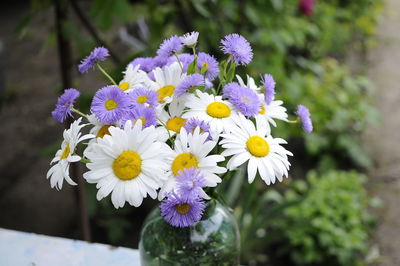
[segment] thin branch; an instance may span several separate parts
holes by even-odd
[[[119,64],[121,61],[117,55],[110,48],[105,42],[105,41],[101,39],[95,28],[80,8],[76,0],[72,0],[68,1],[71,3],[72,8],[79,19],[83,25],[95,41],[100,45],[106,47],[109,51],[110,55],[112,59],[115,63]]]

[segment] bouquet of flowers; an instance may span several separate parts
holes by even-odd
[[[96,48],[77,66],[81,74],[96,66],[108,79],[110,84],[98,90],[93,97],[89,114],[84,114],[73,105],[81,93],[73,88],[65,90],[59,98],[52,116],[61,123],[69,117],[79,116],[64,133],[62,145],[51,162],[52,166],[47,174],[52,188],[62,189],[64,179],[69,185],[76,185],[69,175],[70,164],[80,162],[85,163],[88,170],[83,176],[88,183],[96,184],[98,201],[111,194],[111,200],[115,208],[123,207],[127,203],[138,208],[147,196],[160,200],[161,215],[172,227],[190,227],[201,219],[207,201],[213,197],[213,189],[222,182],[230,180],[224,176],[246,163],[248,180],[251,184],[258,175],[268,186],[287,177],[290,166],[288,158],[292,153],[284,148],[285,140],[271,136],[271,126],[276,127],[275,119],[291,122],[300,121],[306,133],[313,131],[308,109],[300,104],[295,114],[301,119],[290,120],[282,101],[275,99],[275,82],[271,74],[263,74],[259,83],[248,75],[245,83],[243,78],[235,74],[236,68],[250,63],[253,56],[252,48],[247,40],[239,34],[226,35],[221,41],[221,49],[227,58],[219,62],[212,55],[202,52],[195,52],[199,33],[194,32],[179,36],[173,36],[163,41],[155,57],[137,58],[128,64],[122,80],[118,83],[99,65],[109,54],[107,49],[102,47]],[[80,155],[77,145],[84,141],[85,148]],[[179,53],[184,49],[188,49],[189,53]],[[87,133],[83,133],[84,128],[90,128]]]

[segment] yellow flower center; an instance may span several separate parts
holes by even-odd
[[[157,90],[158,94],[159,102],[162,103],[164,102],[164,98],[172,96],[173,92],[174,94],[175,86],[171,85],[167,85]]]
[[[116,108],[117,108],[118,105],[116,101],[112,99],[110,99],[106,101],[104,105],[107,110],[112,110]]]
[[[132,151],[123,151],[114,161],[112,167],[114,173],[119,179],[124,180],[130,180],[137,177],[141,172],[142,159],[141,158],[136,152]]]
[[[185,125],[186,119],[184,119],[180,117],[175,117],[168,120],[166,125],[168,130],[175,131],[173,132],[179,133],[181,128]]]
[[[200,63],[202,64],[202,67],[208,69],[209,68],[209,64],[205,62]]]
[[[146,118],[145,117],[141,117],[137,119],[136,119],[134,123],[136,124],[137,121],[140,120],[142,121],[142,128],[146,122]]]
[[[265,106],[260,106],[259,114],[265,114],[266,111]]]
[[[98,138],[102,138],[106,135],[110,135],[109,128],[112,125],[105,125],[101,127],[98,132],[96,136]]]
[[[62,154],[60,158],[60,160],[64,159],[68,157],[70,153],[70,146],[68,142],[66,146],[64,149]]]
[[[175,158],[172,164],[172,171],[175,177],[176,176],[179,174],[179,171],[183,171],[182,170],[198,166],[198,163],[196,158],[193,154],[189,153],[182,153],[175,157]]]
[[[263,138],[258,136],[253,136],[249,138],[246,143],[246,146],[249,152],[254,156],[259,157],[263,157],[269,154],[270,150],[270,146],[267,141]]]
[[[250,100],[248,97],[243,97],[245,96],[241,97],[241,101],[246,103],[249,104],[250,104],[251,101]]]
[[[120,84],[119,85],[118,87],[122,90],[125,91],[128,89],[129,89],[129,83],[127,82],[123,82]]]
[[[207,114],[215,118],[225,118],[230,116],[231,112],[231,110],[229,106],[224,103],[220,102],[214,102],[208,105],[206,110]]]
[[[175,207],[176,211],[180,214],[185,214],[189,212],[190,210],[190,205],[186,203],[181,203],[183,204],[177,204]]]
[[[136,102],[140,104],[143,104],[147,102],[148,98],[146,95],[142,95],[138,97],[137,96]]]

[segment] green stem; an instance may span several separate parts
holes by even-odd
[[[183,67],[181,62],[177,54],[175,53],[173,53],[175,57],[176,57],[182,72],[183,72]]]
[[[87,115],[77,109],[76,109],[73,107],[71,107],[71,110],[80,115],[83,117],[85,117],[87,120],[88,116]]]
[[[85,163],[90,163],[91,161],[89,159],[82,157],[80,161],[81,162],[87,164]]]
[[[298,117],[296,120],[289,120],[286,122],[291,123],[298,123],[299,121]]]
[[[195,46],[192,47],[193,55],[196,56],[196,50]]]
[[[101,72],[114,84],[112,85],[118,86],[117,84],[111,76],[101,67],[99,63],[96,63],[96,65]]]

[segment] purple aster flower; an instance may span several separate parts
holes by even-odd
[[[97,47],[84,59],[81,62],[78,67],[78,69],[80,73],[84,73],[88,71],[89,69],[93,67],[97,60],[98,61],[105,61],[106,57],[110,56],[109,55],[109,51],[106,48],[102,47]]]
[[[122,125],[126,125],[125,124],[127,120],[132,120],[134,125],[136,121],[140,119],[142,122],[142,126],[143,128],[148,127],[153,125],[155,126],[157,122],[156,114],[155,109],[138,104],[137,105],[133,105],[130,109],[122,119]]]
[[[176,187],[177,185],[177,192],[180,196],[181,195],[187,199],[193,199],[198,197],[202,198],[205,193],[202,189],[202,187],[205,187],[205,178],[203,174],[201,174],[199,169],[197,168],[191,167],[193,168],[185,169],[182,171],[178,172],[177,182]]]
[[[298,105],[297,114],[300,118],[302,125],[303,128],[305,132],[310,133],[312,132],[313,128],[310,112],[309,112],[308,108],[302,105]]]
[[[192,88],[196,87],[197,86],[204,86],[204,78],[202,75],[198,74],[192,74],[194,75],[190,75],[184,78],[181,83],[177,86],[175,90],[175,94],[179,97],[186,93],[187,92]]]
[[[59,97],[57,101],[55,110],[53,110],[51,114],[55,119],[61,123],[63,123],[68,116],[72,116],[72,112],[71,108],[73,105],[76,99],[79,97],[80,93],[79,91],[73,88],[69,88],[71,89],[66,89],[63,94]]]
[[[114,123],[121,119],[123,115],[127,112],[130,104],[129,96],[122,91],[119,87],[112,85],[104,87],[96,92],[91,105],[91,112],[98,118],[101,123],[109,125]]]
[[[174,35],[168,39],[165,39],[157,51],[157,55],[164,58],[167,58],[173,54],[179,51],[183,48],[183,45],[181,40],[179,36]]]
[[[264,97],[265,101],[265,102],[268,106],[274,99],[275,95],[275,86],[276,84],[271,74],[265,74],[262,80],[262,83],[265,89]]]
[[[205,76],[211,81],[212,81],[218,76],[219,70],[218,62],[213,56],[206,53],[200,52],[198,55],[198,62],[197,60],[199,71],[203,66],[206,67],[207,67],[207,71],[205,72]]]
[[[129,64],[133,66],[140,65],[139,69],[145,71],[145,72],[149,72],[153,70],[155,67],[155,65],[154,58],[150,57],[138,57],[131,61]]]
[[[199,127],[201,132],[206,132],[210,135],[207,138],[207,140],[212,140],[210,129],[210,127],[205,121],[195,118],[189,118],[185,123],[184,128],[185,128],[187,132],[195,132],[193,131],[197,128],[195,127]]]
[[[182,66],[183,72],[187,72],[188,68],[189,65],[193,62],[194,58],[194,56],[190,54],[186,53],[182,53],[184,54],[179,54],[178,57],[182,64]],[[178,61],[176,57],[177,56],[171,56],[168,58],[167,65],[169,65],[173,63]]]
[[[128,94],[131,98],[131,100],[134,104],[138,104],[142,105],[147,104],[152,107],[154,107],[158,105],[158,93],[155,91],[150,89],[142,88],[137,88],[132,91]]]
[[[161,214],[165,221],[171,225],[175,227],[186,227],[191,226],[201,219],[203,213],[205,208],[205,204],[202,199],[198,197],[191,199],[178,195],[171,191],[168,196],[160,205]]]
[[[229,35],[228,35],[222,40],[221,41],[222,46],[221,47],[222,51],[226,54],[232,55],[237,65],[246,65],[250,63],[252,59],[253,55],[252,49],[248,41],[242,36],[238,34],[234,33]]]
[[[205,80],[205,88],[208,89],[212,88],[213,87],[213,83],[207,78]]]
[[[251,117],[255,116],[259,112],[260,101],[257,95],[254,91],[247,87],[241,87],[237,82],[232,82],[225,85],[223,89],[223,96],[229,100],[236,108],[246,116]]]

